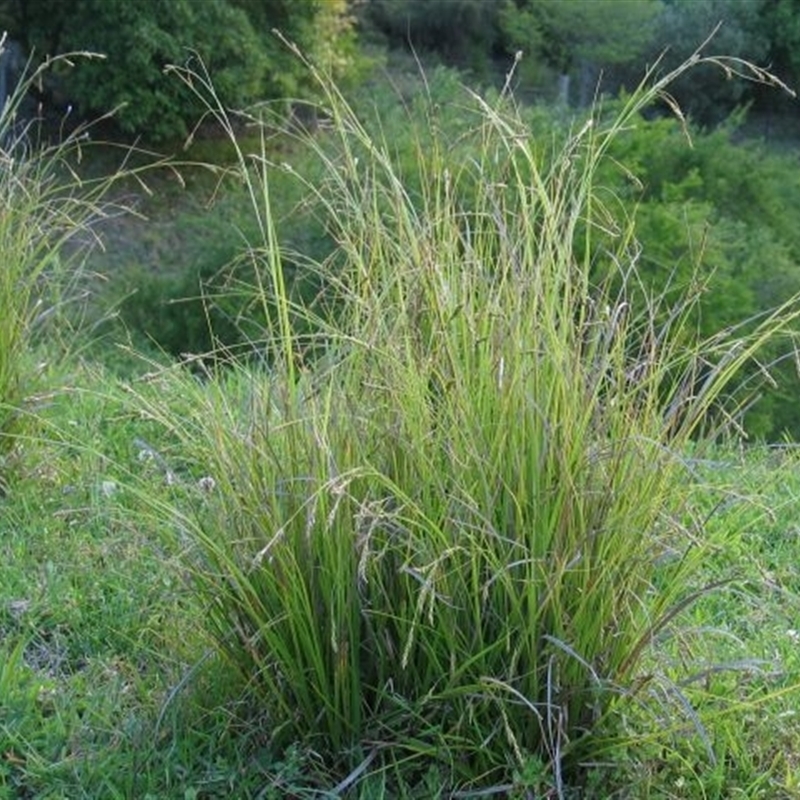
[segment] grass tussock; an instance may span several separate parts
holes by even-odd
[[[8,480],[10,459],[22,434],[33,420],[32,409],[44,364],[36,362],[36,346],[49,336],[51,357],[58,353],[57,339],[65,346],[71,337],[70,325],[80,316],[78,305],[85,297],[83,261],[87,248],[97,241],[90,225],[109,211],[100,202],[113,180],[82,181],[72,167],[81,159],[81,149],[88,136],[87,128],[58,132],[56,145],[46,142],[46,125],[31,106],[29,92],[56,63],[69,62],[69,56],[48,60],[23,76],[0,110],[0,252],[3,261],[0,271],[0,487]]]
[[[0,310],[0,488],[11,476],[11,460],[22,438],[36,423],[37,392],[43,388],[41,379],[48,366],[40,357],[42,343],[47,344],[46,359],[51,360],[75,349],[85,338],[86,307],[94,284],[86,265],[89,252],[102,245],[97,223],[130,211],[119,198],[113,199],[111,189],[126,180],[147,190],[141,174],[166,162],[154,153],[141,152],[135,160],[136,148],[110,145],[119,154],[118,165],[110,175],[89,176],[83,167],[84,153],[95,145],[91,138],[94,125],[73,125],[68,113],[59,121],[47,117],[31,98],[49,70],[69,67],[76,58],[97,58],[96,54],[81,52],[45,59],[36,69],[29,65],[0,110]],[[5,36],[0,39],[1,52]]]
[[[684,720],[671,733],[692,729],[706,741],[701,718],[653,659],[653,642],[679,636],[681,614],[714,585],[700,568],[731,531],[713,534],[694,512],[695,465],[686,453],[734,417],[741,399],[725,396],[730,380],[767,340],[785,331],[798,312],[789,306],[733,332],[687,349],[683,332],[694,298],[665,311],[659,299],[634,307],[627,297],[637,287],[635,225],[594,180],[610,144],[647,104],[665,96],[672,76],[647,79],[611,121],[599,113],[555,148],[533,141],[508,97],[465,99],[469,121],[459,141],[447,140],[431,120],[414,177],[397,170],[390,143],[368,132],[335,88],[321,79],[328,134],[304,141],[326,169],[323,182],[307,185],[338,242],[337,254],[315,267],[327,288],[314,304],[300,305],[284,282],[281,249],[270,213],[270,162],[264,152],[237,154],[262,237],[249,251],[258,279],[250,289],[266,320],[259,363],[236,361],[226,371],[197,378],[181,367],[152,374],[131,396],[138,411],[163,426],[205,481],[192,491],[194,513],[161,508],[180,534],[208,631],[262,703],[276,747],[300,741],[319,755],[341,791],[372,773],[424,776],[432,766],[446,791],[511,791],[516,784],[564,793],[613,738],[622,704],[641,709],[671,693]],[[187,83],[209,93],[210,111],[232,132],[205,75],[184,73]]]

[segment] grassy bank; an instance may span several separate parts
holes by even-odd
[[[410,134],[416,157],[399,160],[396,146],[364,123],[332,85],[320,79],[329,134],[293,134],[316,166],[313,180],[264,148],[246,149],[203,75],[178,74],[202,94],[235,147],[233,172],[250,204],[235,278],[223,287],[239,304],[231,320],[248,348],[196,354],[184,364],[155,359],[123,378],[72,357],[45,372],[37,392],[3,400],[29,423],[3,439],[15,458],[2,503],[0,787],[9,797],[224,797],[350,796],[359,797],[781,797],[797,793],[798,597],[795,460],[792,450],[740,452],[726,430],[748,399],[734,392],[734,377],[769,343],[789,335],[797,313],[794,303],[700,341],[693,326],[696,292],[673,301],[642,292],[635,219],[598,180],[613,144],[670,83],[654,77],[614,111],[541,142],[507,96],[464,95],[458,136],[439,128],[434,103]],[[277,179],[295,182],[336,247],[318,260],[279,239],[272,194]],[[21,322],[16,367],[42,352]],[[39,272],[24,273],[32,290],[40,290]]]

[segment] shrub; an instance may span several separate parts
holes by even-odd
[[[370,31],[379,32],[391,47],[438,52],[446,60],[483,75],[489,73],[491,56],[499,41],[498,16],[499,4],[482,2],[477,0],[375,0],[361,8],[362,24]]]
[[[345,0],[222,0],[147,2],[133,6],[119,0],[84,0],[78,3],[3,4],[12,36],[24,42],[28,51],[38,59],[42,54],[89,49],[109,56],[105,62],[83,61],[70,65],[63,61],[56,80],[44,83],[56,105],[70,103],[85,118],[118,109],[113,121],[121,132],[151,141],[178,140],[194,129],[204,111],[191,94],[180,92],[178,85],[163,74],[167,63],[183,63],[197,52],[215,71],[217,89],[229,107],[237,107],[270,97],[294,98],[304,93],[301,70],[271,32],[274,27],[313,51],[318,62],[340,77],[359,68],[352,22]]]
[[[434,124],[422,143],[413,197],[387,143],[370,136],[334,87],[322,81],[337,148],[310,138],[307,144],[327,166],[325,180],[312,187],[338,245],[338,272],[317,265],[335,296],[336,314],[303,306],[287,291],[270,203],[272,167],[263,154],[241,155],[241,175],[251,195],[263,245],[252,251],[255,299],[267,308],[263,348],[271,354],[269,370],[240,364],[201,383],[179,366],[153,376],[133,395],[136,409],[167,427],[198,474],[215,478],[196,491],[196,514],[162,508],[190,542],[186,557],[210,633],[262,702],[276,746],[302,741],[348,786],[363,772],[402,765],[404,778],[422,780],[432,763],[443,790],[510,791],[515,783],[580,783],[582,758],[600,753],[619,704],[676,689],[645,656],[656,638],[677,626],[680,613],[701,591],[698,569],[716,543],[691,523],[692,473],[685,453],[691,439],[702,439],[710,409],[736,410],[724,393],[733,375],[766,340],[782,331],[797,312],[785,309],[755,322],[747,335],[718,336],[686,348],[682,328],[691,318],[691,300],[662,318],[658,298],[632,307],[627,297],[638,287],[633,223],[606,205],[596,175],[611,146],[642,108],[663,92],[672,76],[640,87],[610,123],[587,124],[545,157],[506,97],[491,103],[473,95],[470,120],[457,142],[477,155],[461,160]],[[603,237],[609,280],[597,279],[595,236]],[[311,344],[320,357],[305,358]]]
[[[690,3],[664,3],[661,12],[656,19],[656,29],[649,42],[648,53],[653,60],[662,55],[670,69],[690,57],[695,48],[761,63],[772,63],[770,33],[765,21],[769,16],[768,4],[758,0],[743,0],[732,4],[719,0],[698,0]],[[701,64],[697,69],[677,80],[670,89],[672,96],[676,98],[687,115],[704,124],[714,124],[724,120],[734,109],[752,101],[754,84],[737,74],[732,74],[727,81],[720,81],[711,64]]]
[[[800,291],[800,241],[791,211],[800,201],[800,183],[788,157],[770,152],[757,143],[737,144],[732,140],[736,125],[709,133],[691,129],[691,147],[686,146],[686,133],[676,119],[633,120],[629,134],[616,140],[612,148],[613,158],[625,164],[633,181],[606,165],[603,175],[606,182],[626,204],[637,203],[637,237],[644,248],[638,264],[643,286],[649,293],[677,295],[694,284],[703,286],[695,312],[694,327],[702,337],[709,337],[784,302]],[[800,435],[800,421],[792,396],[798,384],[791,347],[774,342],[758,355],[761,362],[770,366],[779,387],[758,379],[765,397],[744,416],[743,423],[748,435],[775,441],[788,434]],[[735,379],[738,384],[756,381],[760,370],[753,364]]]

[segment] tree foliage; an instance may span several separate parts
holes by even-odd
[[[378,32],[390,46],[408,48],[418,51],[436,51],[447,62],[481,75],[486,74],[494,51],[499,45],[498,12],[500,5],[496,0],[371,0],[363,6],[361,17],[364,26]]]
[[[612,0],[572,0],[566,3],[559,0],[504,0],[501,13],[501,25],[507,45],[528,55],[529,63],[534,69],[543,65],[565,77],[577,69],[582,71],[581,102],[587,102],[590,86],[600,69],[637,60],[648,45],[654,22],[662,8],[661,0],[631,0],[623,3]],[[566,94],[566,85],[562,83],[562,93]],[[569,97],[561,96],[565,102]]]
[[[569,3],[558,0],[506,0],[503,11],[503,26],[512,43],[524,47],[527,41],[535,43],[544,58],[554,67],[563,72],[569,71],[578,61],[589,61],[604,64],[615,64],[629,61],[639,56],[646,45],[655,19],[662,9],[660,0],[632,0],[622,3],[611,0],[573,0]]]
[[[771,44],[771,54],[777,66],[784,69],[796,80],[800,77],[800,16],[795,0],[771,0],[771,2],[764,2],[759,10],[760,19]]]
[[[703,54],[722,53],[769,67],[789,85],[800,85],[800,22],[796,0],[552,0],[370,0],[362,4],[361,24],[366,31],[378,31],[391,46],[413,47],[418,53],[432,52],[447,63],[481,76],[506,74],[510,60],[520,50],[524,56],[517,70],[520,88],[539,99],[568,98],[572,105],[588,105],[598,87],[602,93],[615,94],[623,87],[632,92],[648,67],[659,61],[665,72],[685,60],[716,30]],[[723,80],[707,65],[685,75],[670,89],[687,113],[703,124],[721,122],[738,106],[754,103],[766,109],[784,106],[784,99],[742,79]]]
[[[166,64],[181,64],[195,56],[203,59],[223,103],[231,108],[274,97],[302,95],[305,69],[273,32],[276,28],[325,68],[341,74],[352,62],[353,27],[345,0],[201,0],[40,0],[33,4],[18,0],[0,0],[0,10],[13,35],[39,57],[59,52],[92,51],[106,55],[105,63],[77,62],[69,72],[62,75],[59,93],[85,116],[99,115],[120,106],[115,118],[122,131],[155,140],[183,136],[201,114],[194,98],[174,78],[164,74]]]
[[[732,3],[725,0],[667,0],[656,22],[656,27],[648,53],[651,61],[661,57],[664,69],[670,69],[681,63],[714,34],[703,50],[705,55],[716,53],[731,57],[745,59],[757,64],[765,64],[769,61],[770,43],[762,16],[767,3],[763,0],[738,0]],[[739,78],[721,81],[719,71],[708,65],[702,65],[671,86],[671,93],[686,112],[702,123],[716,123],[728,116],[734,108],[752,99],[753,84]]]

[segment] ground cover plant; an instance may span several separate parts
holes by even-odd
[[[680,326],[692,319],[693,295],[665,314],[661,297],[641,304],[634,221],[596,179],[610,146],[669,83],[652,76],[611,120],[599,114],[561,139],[534,138],[508,96],[462,96],[463,130],[456,140],[441,133],[431,106],[415,162],[397,165],[392,143],[368,131],[335,88],[322,79],[332,134],[303,140],[325,178],[311,183],[263,150],[239,151],[238,175],[253,201],[247,258],[255,283],[234,287],[258,312],[245,331],[251,352],[221,368],[212,356],[165,367],[159,358],[144,377],[118,381],[74,361],[49,377],[51,400],[37,412],[38,436],[14,436],[25,451],[3,501],[0,630],[0,789],[10,797],[417,796],[790,797],[798,791],[797,683],[796,468],[791,452],[749,460],[711,441],[744,398],[727,395],[731,378],[766,341],[791,332],[794,305],[688,348]],[[317,274],[321,294],[310,303],[289,286],[271,204],[274,172],[290,173],[311,194],[337,247],[327,259],[303,265]],[[229,124],[204,74],[192,74],[223,125]]]

